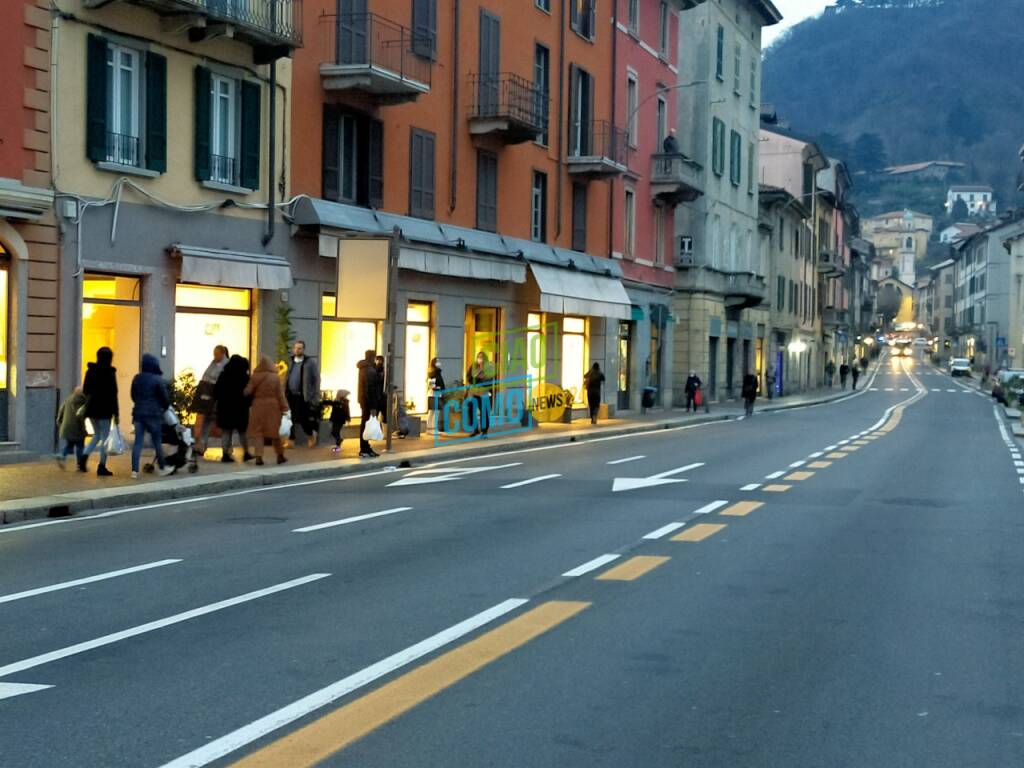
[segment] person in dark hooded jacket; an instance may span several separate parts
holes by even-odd
[[[249,360],[237,354],[231,356],[215,385],[214,394],[216,402],[217,423],[222,432],[222,462],[227,463],[234,462],[232,433],[237,433],[242,446],[246,446],[246,434],[248,426],[250,403],[244,393],[249,381]],[[252,457],[245,449],[243,459],[248,462]]]
[[[358,371],[358,385],[357,398],[361,411],[361,420],[359,428],[360,443],[359,450],[359,458],[371,458],[378,455],[363,436],[367,421],[371,415],[376,415],[380,405],[380,397],[382,382],[375,363],[375,350],[366,350],[364,357],[357,365]]]
[[[97,476],[109,476],[113,474],[106,468],[107,444],[112,421],[116,424],[119,419],[118,392],[116,369],[112,366],[113,352],[109,347],[100,347],[96,354],[96,361],[88,364],[83,383],[83,393],[87,399],[84,416],[92,422],[93,435],[78,463],[80,471],[86,472],[88,457],[97,448],[100,455]]]
[[[145,436],[149,435],[155,451],[156,463],[162,475],[170,474],[174,469],[165,465],[162,443],[162,430],[164,413],[171,406],[167,385],[156,357],[150,354],[143,354],[140,371],[133,379],[131,385],[131,396],[133,403],[132,417],[134,428],[134,441],[131,458],[131,478],[138,478],[141,455],[144,445]]]

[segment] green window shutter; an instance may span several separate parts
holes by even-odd
[[[87,157],[94,162],[104,161],[107,156],[107,109],[108,103],[106,63],[107,51],[107,43],[104,38],[89,33],[87,45],[87,126],[86,145]]]
[[[194,72],[195,88],[195,125],[194,160],[195,176],[198,181],[208,181],[211,177],[211,140],[212,136],[211,117],[211,71],[202,67],[196,67]]]
[[[147,169],[161,173],[166,172],[167,127],[166,90],[167,81],[166,66],[166,57],[153,53],[146,53],[146,122],[145,165]]]
[[[242,187],[254,190],[259,188],[260,164],[260,131],[261,89],[259,84],[248,82],[241,82],[241,158],[240,183]]]

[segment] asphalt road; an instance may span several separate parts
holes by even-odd
[[[0,528],[0,764],[5,768],[243,766],[623,766],[1021,766],[1024,757],[1024,461],[988,399],[922,365],[896,360],[850,400],[736,421],[516,452],[404,471],[383,472],[128,510],[104,516]]]

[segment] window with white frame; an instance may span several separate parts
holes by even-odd
[[[660,265],[664,263],[665,259],[665,239],[664,208],[660,206],[655,206],[653,213],[654,243],[654,251],[653,260],[656,265]]]
[[[136,167],[141,164],[140,140],[141,114],[141,54],[138,50],[109,42],[107,46],[107,122],[108,130],[106,146],[106,161]]]
[[[742,55],[742,46],[737,41],[734,51],[734,83],[733,88],[736,95],[741,94],[741,77]]]
[[[638,100],[638,82],[635,74],[629,73],[627,76],[627,92],[626,96],[627,118],[627,134],[628,144],[635,147],[637,142]]]
[[[669,22],[670,16],[668,4],[663,0],[661,1],[659,11],[659,53],[662,58],[667,58],[669,49]]]
[[[637,35],[639,31],[639,0],[628,0],[628,30],[635,35]]]
[[[211,163],[210,167],[211,181],[232,185],[238,183],[238,135],[239,131],[238,108],[238,80],[213,73],[211,80]]]
[[[752,108],[756,108],[757,104],[758,91],[757,84],[757,59],[752,57],[749,76],[750,80],[749,87],[749,106]]]
[[[635,192],[631,189],[626,189],[624,195],[624,240],[623,247],[625,256],[631,258],[633,257],[635,250],[635,233],[636,217]]]
[[[531,192],[531,239],[536,242],[546,242],[547,193],[547,175],[542,172],[534,171]]]

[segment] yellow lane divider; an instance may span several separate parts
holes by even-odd
[[[810,468],[815,469],[822,469],[827,468],[831,466],[832,462],[828,461],[815,461],[806,465]]]
[[[235,763],[235,768],[306,768],[317,764],[447,688],[571,618],[590,606],[590,602],[550,601],[400,677],[378,689],[326,715]]]
[[[782,479],[788,481],[801,481],[806,480],[814,476],[816,472],[810,471],[794,471]]]
[[[692,542],[697,542],[702,541],[713,535],[726,527],[726,524],[718,524],[702,523],[693,526],[672,537],[671,541]]]
[[[720,515],[731,516],[745,516],[763,506],[765,502],[755,501],[742,501],[732,505],[719,513]]]
[[[826,458],[832,460],[841,459],[846,457],[847,453],[834,452],[826,454]]]
[[[667,562],[671,558],[663,556],[636,556],[604,572],[596,577],[597,580],[632,581]]]
[[[762,490],[766,492],[777,493],[785,492],[790,490],[791,486],[782,484],[771,484],[763,486]]]

